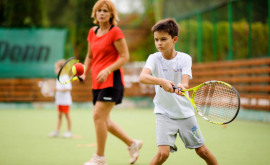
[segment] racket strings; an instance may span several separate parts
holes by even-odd
[[[204,117],[209,118],[207,119],[214,122],[223,123],[228,122],[232,120],[236,114],[238,110],[238,103],[239,105],[238,97],[235,91],[231,88],[221,83],[215,82],[216,83],[212,83],[206,84],[199,88],[197,92],[195,94],[194,100],[197,107],[197,109]]]
[[[73,59],[69,61],[65,64],[60,72],[59,77],[59,81],[61,82],[65,82],[71,80],[74,76],[73,71],[72,73],[72,69],[73,65],[77,63],[77,60],[75,59]]]
[[[41,92],[43,96],[48,97],[52,97],[54,96],[55,80],[43,80],[45,81],[41,82]]]

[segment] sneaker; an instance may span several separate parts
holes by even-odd
[[[47,135],[50,137],[59,137],[60,135],[59,131],[54,131],[50,133]]]
[[[106,162],[105,157],[101,157],[96,154],[94,154],[92,158],[87,162],[82,165],[108,165]]]
[[[62,135],[64,136],[62,137],[67,138],[71,138],[72,136],[72,132],[70,131],[68,131]]]
[[[128,148],[129,153],[131,157],[129,162],[130,164],[134,164],[138,158],[139,154],[139,150],[141,149],[143,142],[140,140],[133,140],[133,142],[131,146],[129,147]]]

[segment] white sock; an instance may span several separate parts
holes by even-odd
[[[128,147],[130,148],[135,144],[134,140],[131,145]]]
[[[94,155],[101,159],[105,159],[105,156],[100,156],[96,154]]]

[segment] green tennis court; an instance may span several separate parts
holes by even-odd
[[[71,113],[74,139],[54,138],[48,138],[47,134],[55,129],[56,121],[56,110],[51,110],[37,109],[35,110],[0,110],[0,165],[27,165],[31,164],[46,165],[60,165],[58,164],[73,165],[82,164],[88,160],[96,150],[95,145],[95,138],[94,127],[92,119],[92,110],[72,109]],[[197,116],[197,118],[208,147],[215,155],[221,165],[263,165],[270,164],[270,145],[269,141],[270,137],[270,123],[253,122],[240,120],[236,120],[224,128],[222,126],[209,123]],[[142,139],[144,144],[136,165],[148,165],[157,151],[155,135],[155,116],[151,109],[125,109],[119,108],[113,110],[110,117],[115,121],[132,137],[136,139]],[[109,134],[105,156],[109,165],[128,165],[129,157],[126,147],[123,143]],[[179,151],[171,154],[165,165],[176,165],[180,164],[191,165],[198,165],[205,164],[204,161],[197,156],[194,150],[185,149],[179,137],[176,142]],[[66,130],[66,124],[64,119],[61,131],[63,134]]]

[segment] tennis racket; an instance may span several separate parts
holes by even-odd
[[[43,96],[46,97],[53,97],[54,99],[55,90],[54,92],[55,84],[55,79],[46,79],[42,81],[39,81],[38,84],[39,88],[40,86],[40,91]]]
[[[79,60],[73,57],[72,57],[68,59],[67,59],[63,66],[61,68],[59,72],[57,77],[58,81],[62,84],[66,84],[79,79],[82,83],[83,80],[79,77],[73,74],[72,69],[73,65],[80,62],[79,61]]]
[[[239,111],[240,107],[240,98],[239,94],[235,88],[228,84],[224,82],[218,81],[212,80],[214,81],[208,81],[201,84],[195,87],[188,89],[182,90],[177,87],[173,86],[173,90],[177,89],[181,90],[181,92],[192,104],[192,105],[198,114],[207,121],[211,123],[223,125],[221,124],[227,124],[233,121],[236,117]],[[185,91],[193,91],[192,97],[190,99],[190,97],[186,95]]]

